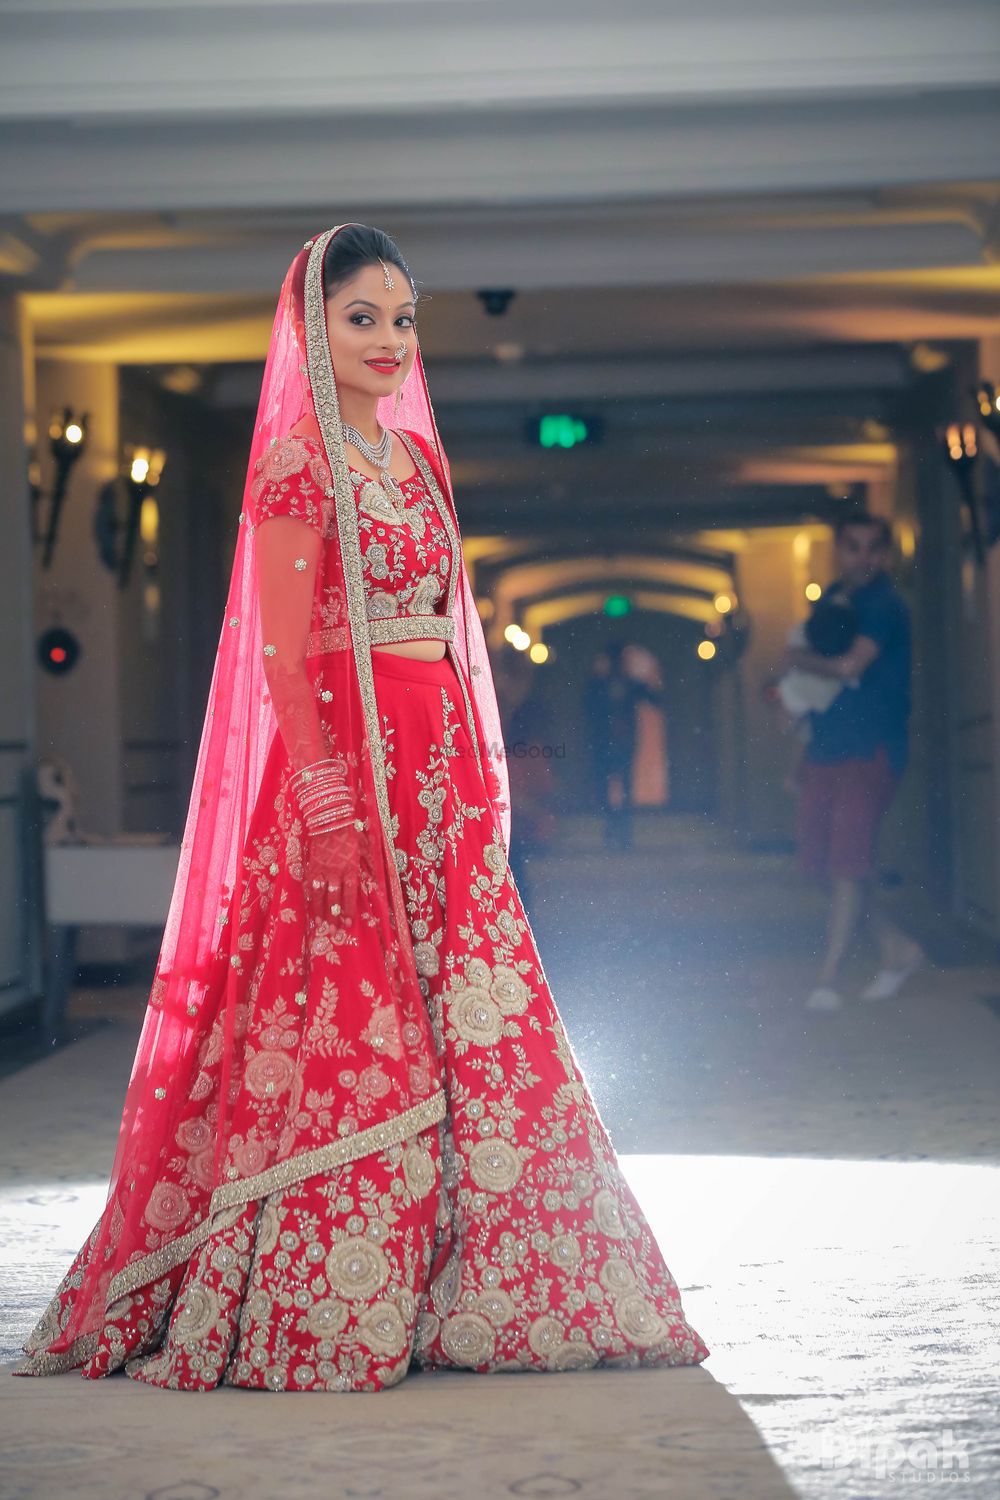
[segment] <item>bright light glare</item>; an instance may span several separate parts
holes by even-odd
[[[806,585],[804,593],[807,599],[813,602],[817,601],[822,596],[822,588],[817,582],[811,582]]]
[[[698,656],[703,660],[711,660],[716,654],[717,647],[714,642],[710,640],[703,640],[698,643],[697,652]]]
[[[72,421],[66,428],[64,436],[67,442],[75,445],[81,442],[83,438],[83,430],[80,424]]]
[[[758,1383],[773,1377],[784,1391],[836,1391],[845,1374],[844,1356],[864,1350],[870,1383],[912,1380],[914,1358],[945,1380],[948,1373],[935,1365],[952,1346],[963,1361],[994,1360],[989,1330],[996,1320],[987,1307],[1000,1233],[1000,1168],[992,1164],[853,1160],[804,1157],[629,1155],[620,1160],[681,1290],[686,1313],[713,1351],[711,1369],[716,1378],[746,1390],[768,1389]],[[915,1355],[908,1331],[925,1323],[936,1328],[936,1344]],[[954,1362],[950,1375],[958,1381],[960,1365]]]

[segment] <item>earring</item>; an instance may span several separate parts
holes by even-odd
[[[394,416],[398,416],[401,397],[401,393],[402,385],[397,388],[395,395],[394,410]],[[402,360],[405,356],[407,348],[405,341],[397,349],[395,352],[397,360]]]

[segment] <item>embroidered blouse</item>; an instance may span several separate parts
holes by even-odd
[[[260,615],[265,671],[279,727],[293,770],[304,768],[330,755],[320,704],[333,696],[305,659],[349,648],[348,605],[339,571],[323,567],[324,550],[339,533],[333,479],[320,441],[303,436],[287,435],[269,446],[257,462],[251,488],[257,543]],[[457,541],[446,500],[437,491],[416,437],[400,433],[417,466],[415,473],[403,482],[399,512],[388,503],[381,487],[359,471],[351,470],[357,514],[357,537],[370,639],[373,645],[428,638],[455,640],[452,607],[460,574],[455,561]],[[273,517],[293,517],[309,528],[262,525]]]
[[[358,470],[352,469],[366,609],[372,645],[431,638],[454,640],[454,620],[450,612],[452,572],[454,565],[452,538],[418,465],[411,476],[401,482],[401,510],[388,503],[382,486]],[[327,539],[337,534],[332,479],[320,442],[307,436],[288,435],[268,449],[258,462],[253,487],[257,524],[274,515],[289,515],[304,520]],[[331,620],[331,601],[317,597],[311,626],[308,656],[334,647],[332,633],[346,623],[346,600],[342,618]],[[412,454],[416,443],[405,443]]]

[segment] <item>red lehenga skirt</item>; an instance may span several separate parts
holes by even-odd
[[[97,1377],[122,1366],[135,1379],[172,1389],[206,1389],[221,1384],[273,1390],[376,1391],[399,1383],[410,1367],[458,1368],[481,1372],[699,1364],[710,1351],[684,1317],[678,1289],[626,1180],[558,1016],[500,838],[488,819],[484,788],[465,720],[461,687],[449,656],[429,663],[376,649],[372,655],[391,813],[398,822],[396,854],[423,989],[450,1104],[444,1120],[396,1146],[310,1177],[230,1212],[183,1265],[128,1299],[107,1323],[83,1374]],[[137,1329],[165,1329],[155,1353],[138,1343]]]

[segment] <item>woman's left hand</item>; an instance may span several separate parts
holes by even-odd
[[[306,866],[307,899],[314,919],[329,921],[332,916],[350,926],[357,911],[358,899],[359,871],[363,847],[363,835],[353,820],[339,828],[309,835]]]

